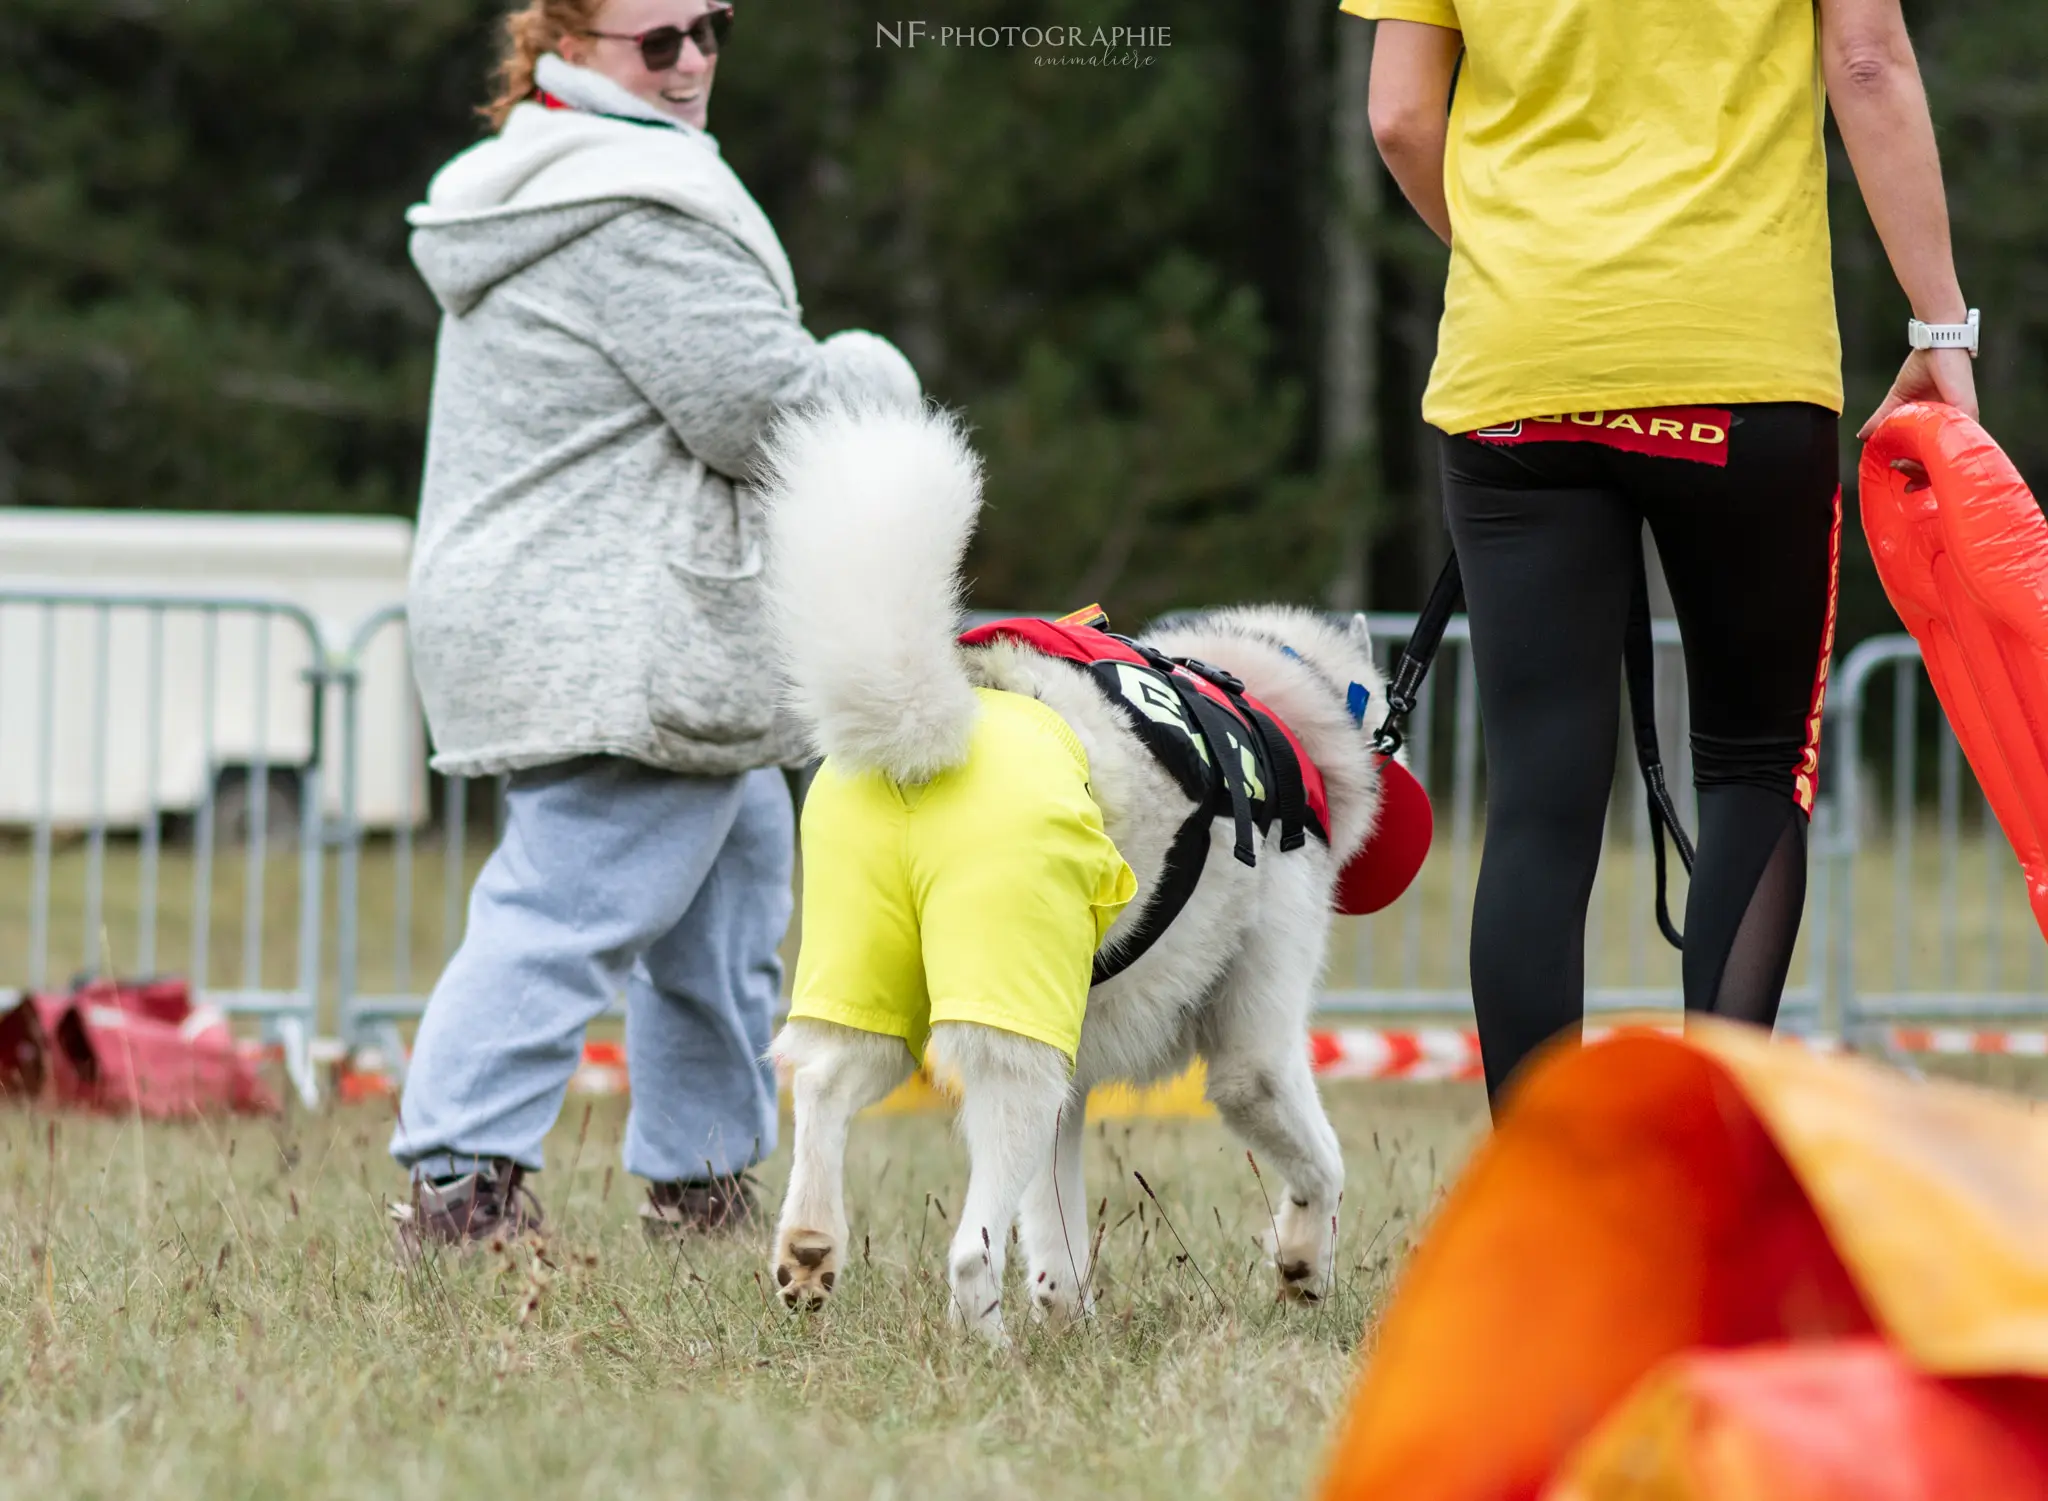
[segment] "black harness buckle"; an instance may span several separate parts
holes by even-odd
[[[1174,658],[1174,662],[1185,670],[1217,687],[1234,700],[1243,695],[1245,686],[1241,679],[1223,669],[1194,658]]]

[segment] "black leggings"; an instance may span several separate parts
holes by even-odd
[[[1471,981],[1489,1092],[1493,1099],[1530,1051],[1584,1017],[1585,921],[1612,787],[1618,739],[1620,666],[1636,556],[1647,521],[1679,616],[1687,667],[1700,830],[1684,925],[1683,983],[1686,1008],[1773,1024],[1799,926],[1839,523],[1837,416],[1815,406],[1777,404],[1734,407],[1726,468],[1569,441],[1497,446],[1457,436],[1445,440],[1447,517],[1464,576],[1488,768],[1485,844],[1471,930]]]

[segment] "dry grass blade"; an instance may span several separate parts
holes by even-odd
[[[1152,1203],[1160,1219],[1181,1247],[1184,1261],[1191,1266],[1220,1310],[1228,1311],[1228,1306],[1210,1282],[1203,1268],[1193,1255],[1179,1231],[1172,1223],[1143,1174],[1134,1170],[1133,1175],[1146,1196]]]

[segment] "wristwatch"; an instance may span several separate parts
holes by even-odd
[[[1970,309],[1966,323],[1959,324],[1929,324],[1916,319],[1909,320],[1908,334],[1910,346],[1916,350],[1957,348],[1966,350],[1974,359],[1979,353],[1980,314],[1978,309]]]

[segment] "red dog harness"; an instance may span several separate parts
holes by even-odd
[[[1255,828],[1263,837],[1278,818],[1281,852],[1299,850],[1310,836],[1329,843],[1329,811],[1324,778],[1289,727],[1229,673],[1199,661],[1169,658],[1149,647],[1102,629],[1107,617],[1093,607],[1055,621],[1030,618],[1005,620],[976,628],[958,638],[964,646],[985,646],[1004,639],[1085,668],[1157,760],[1197,804],[1170,846],[1157,895],[1113,955],[1097,954],[1093,984],[1100,984],[1127,968],[1154,944],[1192,897],[1206,863],[1214,820],[1228,816],[1234,825],[1234,857],[1247,866],[1256,866]],[[1430,823],[1426,796],[1403,767],[1389,760],[1383,773],[1389,795],[1380,830],[1339,879],[1339,911],[1377,911],[1406,888],[1428,847]],[[1390,842],[1381,838],[1391,826],[1400,830]]]

